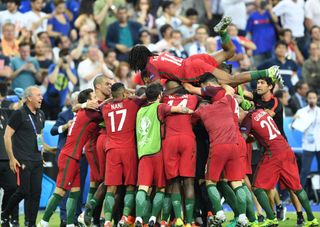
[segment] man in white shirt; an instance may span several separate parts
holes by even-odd
[[[308,30],[311,30],[312,26],[316,25],[319,26],[320,26],[320,1],[318,0],[307,0],[305,4],[305,23]]]
[[[25,24],[24,25],[27,29],[32,31],[34,35],[37,35],[38,33],[47,31],[47,27],[48,19],[51,18],[51,15],[49,15],[43,12],[41,12],[43,4],[43,0],[31,0],[31,8],[32,10],[24,14],[24,20]]]
[[[245,33],[247,21],[247,14],[246,9],[245,0],[221,0],[221,6],[224,12],[223,16],[227,16],[231,17],[233,22],[239,30],[239,35],[244,36],[245,36]]]
[[[24,15],[18,11],[19,3],[21,1],[17,0],[8,0],[6,5],[8,10],[0,11],[0,37],[2,37],[2,31],[1,29],[4,24],[9,23],[14,24],[15,26],[15,33],[17,36],[23,26],[24,20]]]
[[[156,19],[156,25],[159,30],[163,25],[168,24],[172,26],[174,28],[172,29],[177,29],[182,23],[181,19],[177,17],[176,16],[176,7],[173,1],[165,1],[163,4],[162,8],[163,10],[163,15]]]
[[[208,36],[208,30],[206,26],[202,25],[196,29],[195,40],[191,45],[188,51],[189,56],[191,56],[196,54],[200,54],[207,53],[206,47],[206,43]]]
[[[306,180],[308,175],[310,171],[310,167],[314,156],[316,156],[318,165],[318,171],[320,174],[320,109],[317,105],[318,97],[317,99],[318,93],[314,90],[310,90],[307,94],[307,98],[308,106],[305,107],[298,110],[294,118],[304,118],[308,119],[309,125],[303,133],[302,144],[303,153],[302,158],[302,168],[300,178],[302,186],[305,186]],[[310,118],[313,121],[309,121]]]
[[[297,43],[300,50],[303,50],[304,44],[304,1],[302,0],[283,0],[278,3],[272,10],[276,16],[280,17],[281,21],[282,27],[286,29],[290,29],[292,32],[293,37],[297,39]]]
[[[87,59],[79,63],[78,68],[78,72],[80,88],[81,91],[88,88],[93,88],[93,82],[96,76],[100,74],[102,74],[110,78],[111,78],[115,77],[111,70],[109,70],[104,61],[103,56],[103,55],[97,47],[91,46],[88,51],[88,55]]]

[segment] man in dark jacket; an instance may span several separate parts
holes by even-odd
[[[117,21],[113,23],[109,26],[106,39],[106,43],[109,48],[116,50],[118,60],[123,61],[128,61],[128,53],[133,46],[139,42],[139,31],[142,26],[140,23],[133,21],[128,20],[128,12],[127,8],[123,7],[119,7],[117,14]]]

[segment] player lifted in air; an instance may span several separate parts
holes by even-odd
[[[133,47],[129,54],[129,59],[130,67],[134,70],[142,72],[142,76],[145,82],[146,83],[160,79],[166,79],[184,82],[198,82],[202,74],[209,72],[214,74],[220,83],[236,85],[261,78],[271,77],[273,81],[283,82],[277,66],[274,66],[266,70],[261,70],[241,73],[235,76],[225,72],[218,68],[219,64],[234,56],[235,48],[227,32],[227,28],[231,21],[231,17],[225,17],[214,27],[215,31],[220,33],[223,50],[217,51],[213,55],[205,54],[196,54],[186,59],[178,58],[166,52],[158,54],[152,53],[147,47],[140,45]]]

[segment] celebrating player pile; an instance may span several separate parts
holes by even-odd
[[[59,158],[59,171],[56,190],[50,200],[43,217],[38,226],[47,226],[50,218],[66,191],[70,191],[67,207],[67,226],[74,226],[75,206],[80,191],[79,172],[79,161],[83,147],[92,166],[91,187],[96,186],[105,178],[96,191],[92,189],[85,208],[84,214],[79,220],[83,225],[90,226],[95,213],[100,214],[99,205],[104,204],[104,227],[111,227],[117,223],[121,227],[126,227],[133,224],[138,227],[147,225],[152,227],[159,224],[163,227],[169,226],[170,222],[177,227],[181,227],[185,225],[189,227],[207,223],[209,227],[220,226],[227,220],[221,204],[221,194],[233,210],[235,218],[228,226],[278,226],[279,222],[275,217],[265,190],[272,190],[278,184],[295,192],[307,214],[306,226],[318,226],[318,220],[313,216],[306,193],[300,185],[298,170],[294,154],[267,111],[260,109],[255,110],[252,104],[238,87],[238,96],[232,87],[253,80],[264,79],[281,85],[282,81],[278,68],[274,66],[265,70],[246,72],[234,76],[222,69],[222,63],[234,55],[234,47],[226,31],[231,22],[230,18],[224,18],[214,29],[221,35],[223,50],[210,55],[206,54],[196,55],[184,60],[173,56],[167,53],[153,54],[145,47],[140,45],[133,48],[130,53],[130,64],[133,69],[140,70],[144,81],[148,85],[144,95],[138,97],[131,94],[122,83],[114,83],[111,87],[112,98],[104,101],[95,109],[82,109],[78,110],[70,127],[66,144]],[[253,204],[254,196],[245,180],[251,171],[251,149],[246,145],[256,139],[265,150],[258,169],[254,174],[252,190],[266,213],[267,218],[261,222],[257,220]],[[97,102],[94,91],[87,89],[79,94],[79,103]],[[196,137],[192,126],[203,126],[210,138]],[[207,153],[206,167],[196,161]],[[195,210],[208,216],[198,221]],[[160,79],[166,79],[165,90],[161,84],[156,82]],[[99,136],[99,125],[104,120],[105,126]],[[204,181],[206,186],[205,190],[194,190],[199,188]],[[197,87],[187,82],[197,82],[201,87]],[[200,142],[209,145],[200,149]],[[196,176],[196,169],[203,173]],[[208,204],[207,209],[203,208],[202,204]]]

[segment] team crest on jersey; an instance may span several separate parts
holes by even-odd
[[[143,147],[144,145],[148,144],[150,139],[148,138],[148,134],[151,124],[152,124],[150,119],[148,117],[144,116],[141,120],[140,128],[138,129],[140,134],[141,134],[142,137],[140,141],[139,142],[139,146]]]

